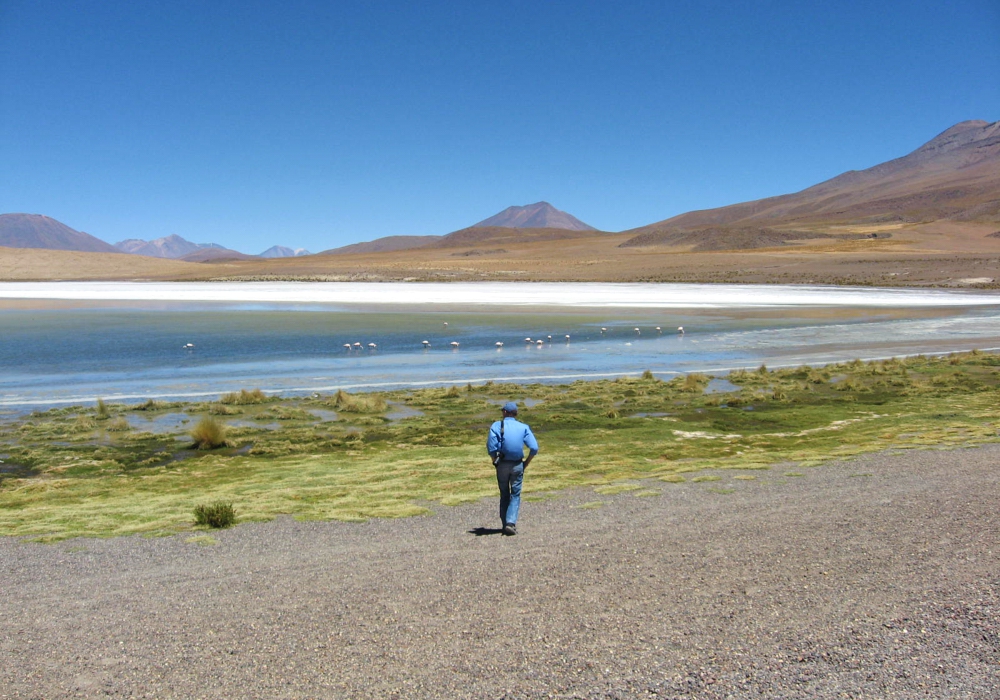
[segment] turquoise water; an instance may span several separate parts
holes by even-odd
[[[636,374],[648,369],[663,377],[691,371],[722,371],[738,367],[775,366],[1000,346],[1000,307],[930,309],[854,308],[727,310],[534,309],[529,312],[386,311],[384,306],[346,308],[320,304],[256,304],[97,301],[84,304],[39,306],[17,301],[0,305],[0,408],[12,412],[39,407],[92,403],[95,399],[135,401],[153,398],[201,399],[244,388],[289,394],[422,386],[485,381],[555,382]],[[544,339],[542,345],[524,342],[527,337]],[[361,349],[345,350],[344,344],[361,343]]]

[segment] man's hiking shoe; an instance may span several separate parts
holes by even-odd
[[[503,528],[503,534],[508,536],[512,536],[516,535],[516,526],[513,524],[505,524]]]

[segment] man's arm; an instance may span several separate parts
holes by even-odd
[[[494,459],[501,448],[499,437],[499,434],[495,431],[492,425],[488,432],[487,445],[487,451],[492,459]]]
[[[523,465],[525,469],[528,466],[534,457],[538,452],[538,443],[529,426],[525,426],[524,443],[529,449],[529,455],[524,460]]]

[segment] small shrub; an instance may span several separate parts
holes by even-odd
[[[74,422],[74,428],[77,430],[90,430],[96,428],[96,421],[91,417],[84,415],[79,415]]]
[[[608,410],[605,414],[606,417],[610,419],[617,419],[620,417],[620,413],[617,409],[613,408]]]
[[[267,400],[267,396],[258,388],[250,391],[242,389],[238,392],[234,392],[225,394],[220,397],[220,403],[225,404],[246,405],[263,403]]]
[[[129,430],[131,426],[126,418],[122,416],[119,416],[108,422],[105,428],[108,432],[125,432]]]
[[[241,413],[241,411],[224,404],[213,404],[209,409],[209,413],[213,415],[233,415]]]
[[[461,394],[457,386],[453,385],[444,393],[447,398],[457,398],[461,396]]]
[[[231,503],[225,503],[221,501],[206,505],[199,505],[194,508],[194,513],[196,525],[207,526],[213,528],[224,528],[232,526],[236,521],[236,513]]]
[[[111,418],[111,414],[109,409],[105,402],[101,398],[97,398],[97,403],[95,416],[96,420],[107,420]]]
[[[346,413],[379,413],[385,411],[387,407],[387,403],[383,397],[379,395],[354,396],[342,390],[338,390],[338,392],[334,395],[333,404],[339,410]],[[451,388],[455,390],[455,396],[461,395],[456,386]]]
[[[689,393],[702,393],[709,380],[707,376],[699,373],[692,373],[685,376],[681,387],[681,391]]]
[[[739,384],[746,382],[749,378],[749,373],[744,369],[738,369],[730,372],[727,378],[730,383]]]
[[[654,380],[655,377],[651,370],[647,369],[642,373],[641,378],[644,380]]]
[[[195,442],[195,447],[200,450],[206,450],[218,448],[226,445],[226,426],[210,416],[204,416],[195,426],[190,433]]]
[[[766,375],[768,374],[768,370],[765,364],[763,364],[757,369],[757,373],[760,375]]]
[[[138,411],[149,411],[158,410],[161,406],[160,402],[153,399],[149,399],[144,402],[133,407],[133,410]]]

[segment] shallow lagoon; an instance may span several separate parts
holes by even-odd
[[[497,285],[493,284],[429,285],[225,284],[21,283],[0,285],[0,406],[12,411],[105,399],[202,398],[244,388],[286,393],[324,392],[487,381],[550,382],[636,374],[648,369],[662,376],[693,371],[721,372],[738,367],[816,364],[847,359],[1000,347],[1000,299],[999,295],[941,291],[757,287],[730,285]],[[344,350],[344,343],[362,343],[362,350]],[[541,346],[524,342],[526,337],[545,340]]]

